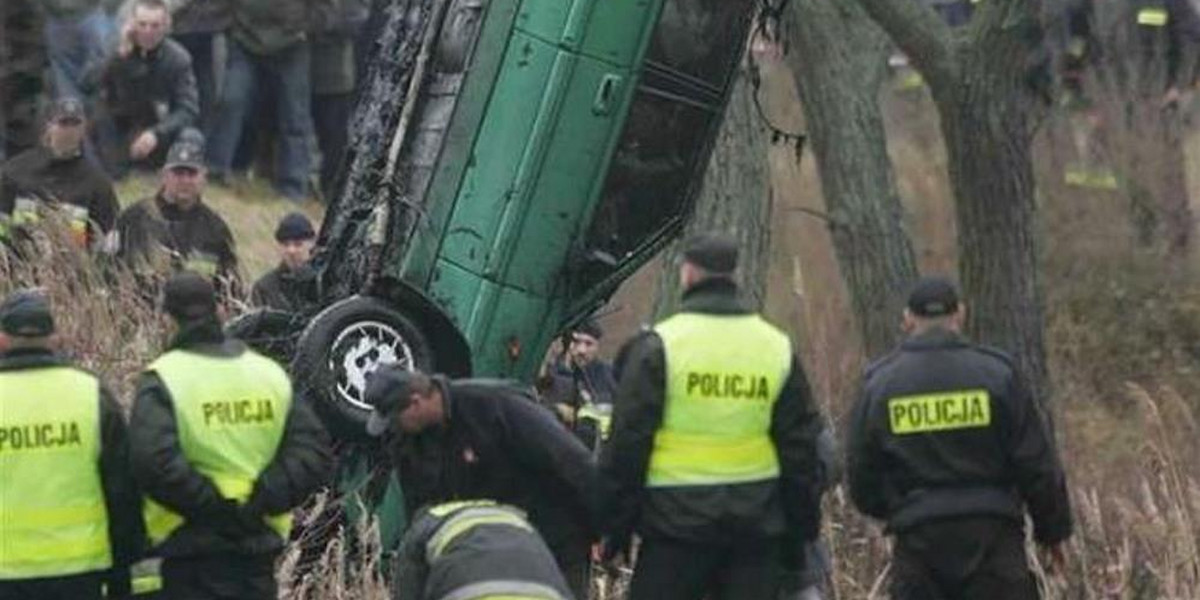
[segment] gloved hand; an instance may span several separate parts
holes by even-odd
[[[132,595],[130,569],[126,567],[115,566],[108,570],[104,578],[104,587],[106,600],[122,600],[130,598]]]

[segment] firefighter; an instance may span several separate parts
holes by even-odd
[[[154,553],[162,558],[163,593],[166,598],[203,598],[276,599],[274,565],[291,528],[289,513],[328,480],[332,464],[326,432],[301,397],[295,397],[288,375],[280,366],[222,333],[212,281],[196,273],[174,275],[165,285],[163,306],[179,327],[169,351],[149,365],[140,379],[131,420],[131,455],[135,473],[146,496],[145,521]]]
[[[848,471],[852,500],[864,514],[886,521],[889,533],[895,536],[891,586],[893,598],[931,600],[960,598],[1017,600],[1038,598],[1038,591],[1025,559],[1024,514],[1032,518],[1034,539],[1045,550],[1052,569],[1063,568],[1062,543],[1071,535],[1072,522],[1064,475],[1045,416],[1016,371],[1012,358],[997,350],[969,343],[960,333],[965,313],[954,285],[944,278],[926,278],[917,283],[909,298],[903,324],[909,336],[897,349],[868,367],[851,423]]]
[[[633,600],[776,598],[784,573],[803,568],[804,546],[817,538],[819,518],[819,476],[816,443],[822,423],[789,337],[742,304],[735,278],[739,252],[735,241],[722,234],[707,234],[687,241],[680,270],[683,295],[681,311],[628,343],[618,360],[620,374],[612,434],[600,465],[606,487],[604,560],[609,561],[624,554],[635,531],[642,539],[629,597]]]
[[[128,465],[128,435],[119,405],[95,376],[75,367],[53,351],[54,321],[47,299],[38,292],[23,290],[10,295],[0,307],[0,600],[98,599],[104,584],[110,599],[129,596],[129,565],[136,559],[144,534],[137,493]]]
[[[422,509],[405,535],[395,562],[393,592],[393,600],[440,600],[450,598],[506,598],[532,600],[565,600],[573,598],[548,547],[520,509],[486,500],[468,501],[446,503]]]
[[[574,595],[585,598],[588,590],[589,550],[594,537],[594,509],[596,501],[596,470],[588,450],[545,408],[538,405],[532,392],[505,382],[467,379],[453,380],[406,370],[396,365],[385,365],[368,378],[364,399],[375,408],[366,428],[371,435],[393,434],[390,444],[410,514],[423,505],[457,499],[489,498],[524,509],[553,553]]]

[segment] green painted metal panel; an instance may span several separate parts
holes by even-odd
[[[548,340],[543,339],[547,324],[558,311],[551,308],[552,300],[512,288],[504,287],[499,289],[493,305],[484,318],[488,321],[482,332],[473,344],[473,357],[477,373],[502,377],[509,377],[530,381],[540,365]]]
[[[559,284],[570,249],[592,202],[591,196],[596,180],[603,178],[607,156],[617,131],[616,122],[630,98],[632,73],[593,59],[583,58],[578,61],[546,139],[546,150],[534,173],[535,177],[520,188],[527,200],[509,213],[513,218],[512,230],[521,234],[500,236],[494,257],[504,258],[503,279],[508,285],[549,297]]]
[[[406,247],[396,249],[403,254],[395,257],[388,263],[399,277],[424,290],[432,275],[447,223],[453,211],[464,173],[474,158],[473,148],[486,110],[491,100],[493,87],[505,57],[520,0],[490,0],[477,43],[477,50],[472,59],[439,160],[439,166],[428,189],[425,203],[427,214]]]
[[[628,67],[634,65],[641,54],[640,41],[644,36],[662,0],[528,0],[523,0],[516,26],[530,34],[578,53],[619,66]]]
[[[636,65],[641,54],[641,42],[650,28],[661,4],[661,0],[599,0],[595,3],[581,49],[582,54],[620,66],[631,67]]]
[[[546,113],[553,109],[553,98],[557,92],[550,83],[552,77],[561,77],[563,53],[545,42],[521,33],[515,33],[493,93],[493,97],[473,152],[473,160],[465,173],[453,214],[445,232],[441,256],[468,270],[482,274],[489,261],[504,216],[514,201],[518,201],[514,180],[522,165],[529,161],[529,152],[538,152],[535,127],[550,118]]]
[[[428,295],[444,309],[470,343],[471,338],[469,334],[472,313],[475,307],[476,297],[480,295],[480,289],[484,282],[479,276],[448,261],[442,260],[436,264],[428,289]]]

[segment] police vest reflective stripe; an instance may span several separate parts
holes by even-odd
[[[65,576],[106,569],[112,565],[107,515],[98,464],[101,450],[99,382],[94,376],[68,366],[0,372],[0,580]]]
[[[1139,25],[1150,27],[1164,27],[1169,23],[1170,17],[1168,12],[1163,6],[1153,6],[1140,9],[1137,14],[1137,21]]]
[[[648,487],[746,483],[771,479],[779,475],[778,457],[769,435],[772,412],[791,367],[791,343],[787,336],[757,315],[724,316],[683,313],[661,323],[654,328],[662,340],[666,364],[666,401],[662,423],[656,435],[647,478]]]
[[[480,582],[459,588],[443,596],[438,600],[565,600],[562,594],[553,588],[542,584],[512,580],[497,580]]]
[[[150,365],[148,371],[156,373],[171,394],[181,450],[197,471],[211,479],[223,497],[243,503],[248,499],[259,475],[273,459],[282,438],[288,412],[291,406],[292,390],[288,376],[281,367],[269,359],[249,350],[236,357],[213,357],[177,350],[166,354]],[[158,545],[183,523],[183,518],[147,498],[144,509],[147,530],[153,543]],[[291,524],[290,513],[267,517],[266,523],[286,540]]]
[[[467,505],[451,503],[430,509],[430,514],[440,517],[449,514],[450,516],[439,526],[438,530],[429,540],[426,545],[426,561],[431,563],[440,557],[452,542],[475,527],[486,525],[504,525],[533,533],[534,530],[521,511],[510,507],[503,507],[491,502],[473,502]]]

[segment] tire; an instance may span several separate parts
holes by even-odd
[[[364,296],[354,296],[334,303],[315,316],[301,335],[292,364],[293,376],[299,389],[304,390],[329,431],[340,440],[348,442],[363,442],[371,440],[364,428],[372,407],[362,399],[367,377],[382,364],[396,363],[428,372],[433,364],[433,354],[424,334],[410,319],[381,299]]]

